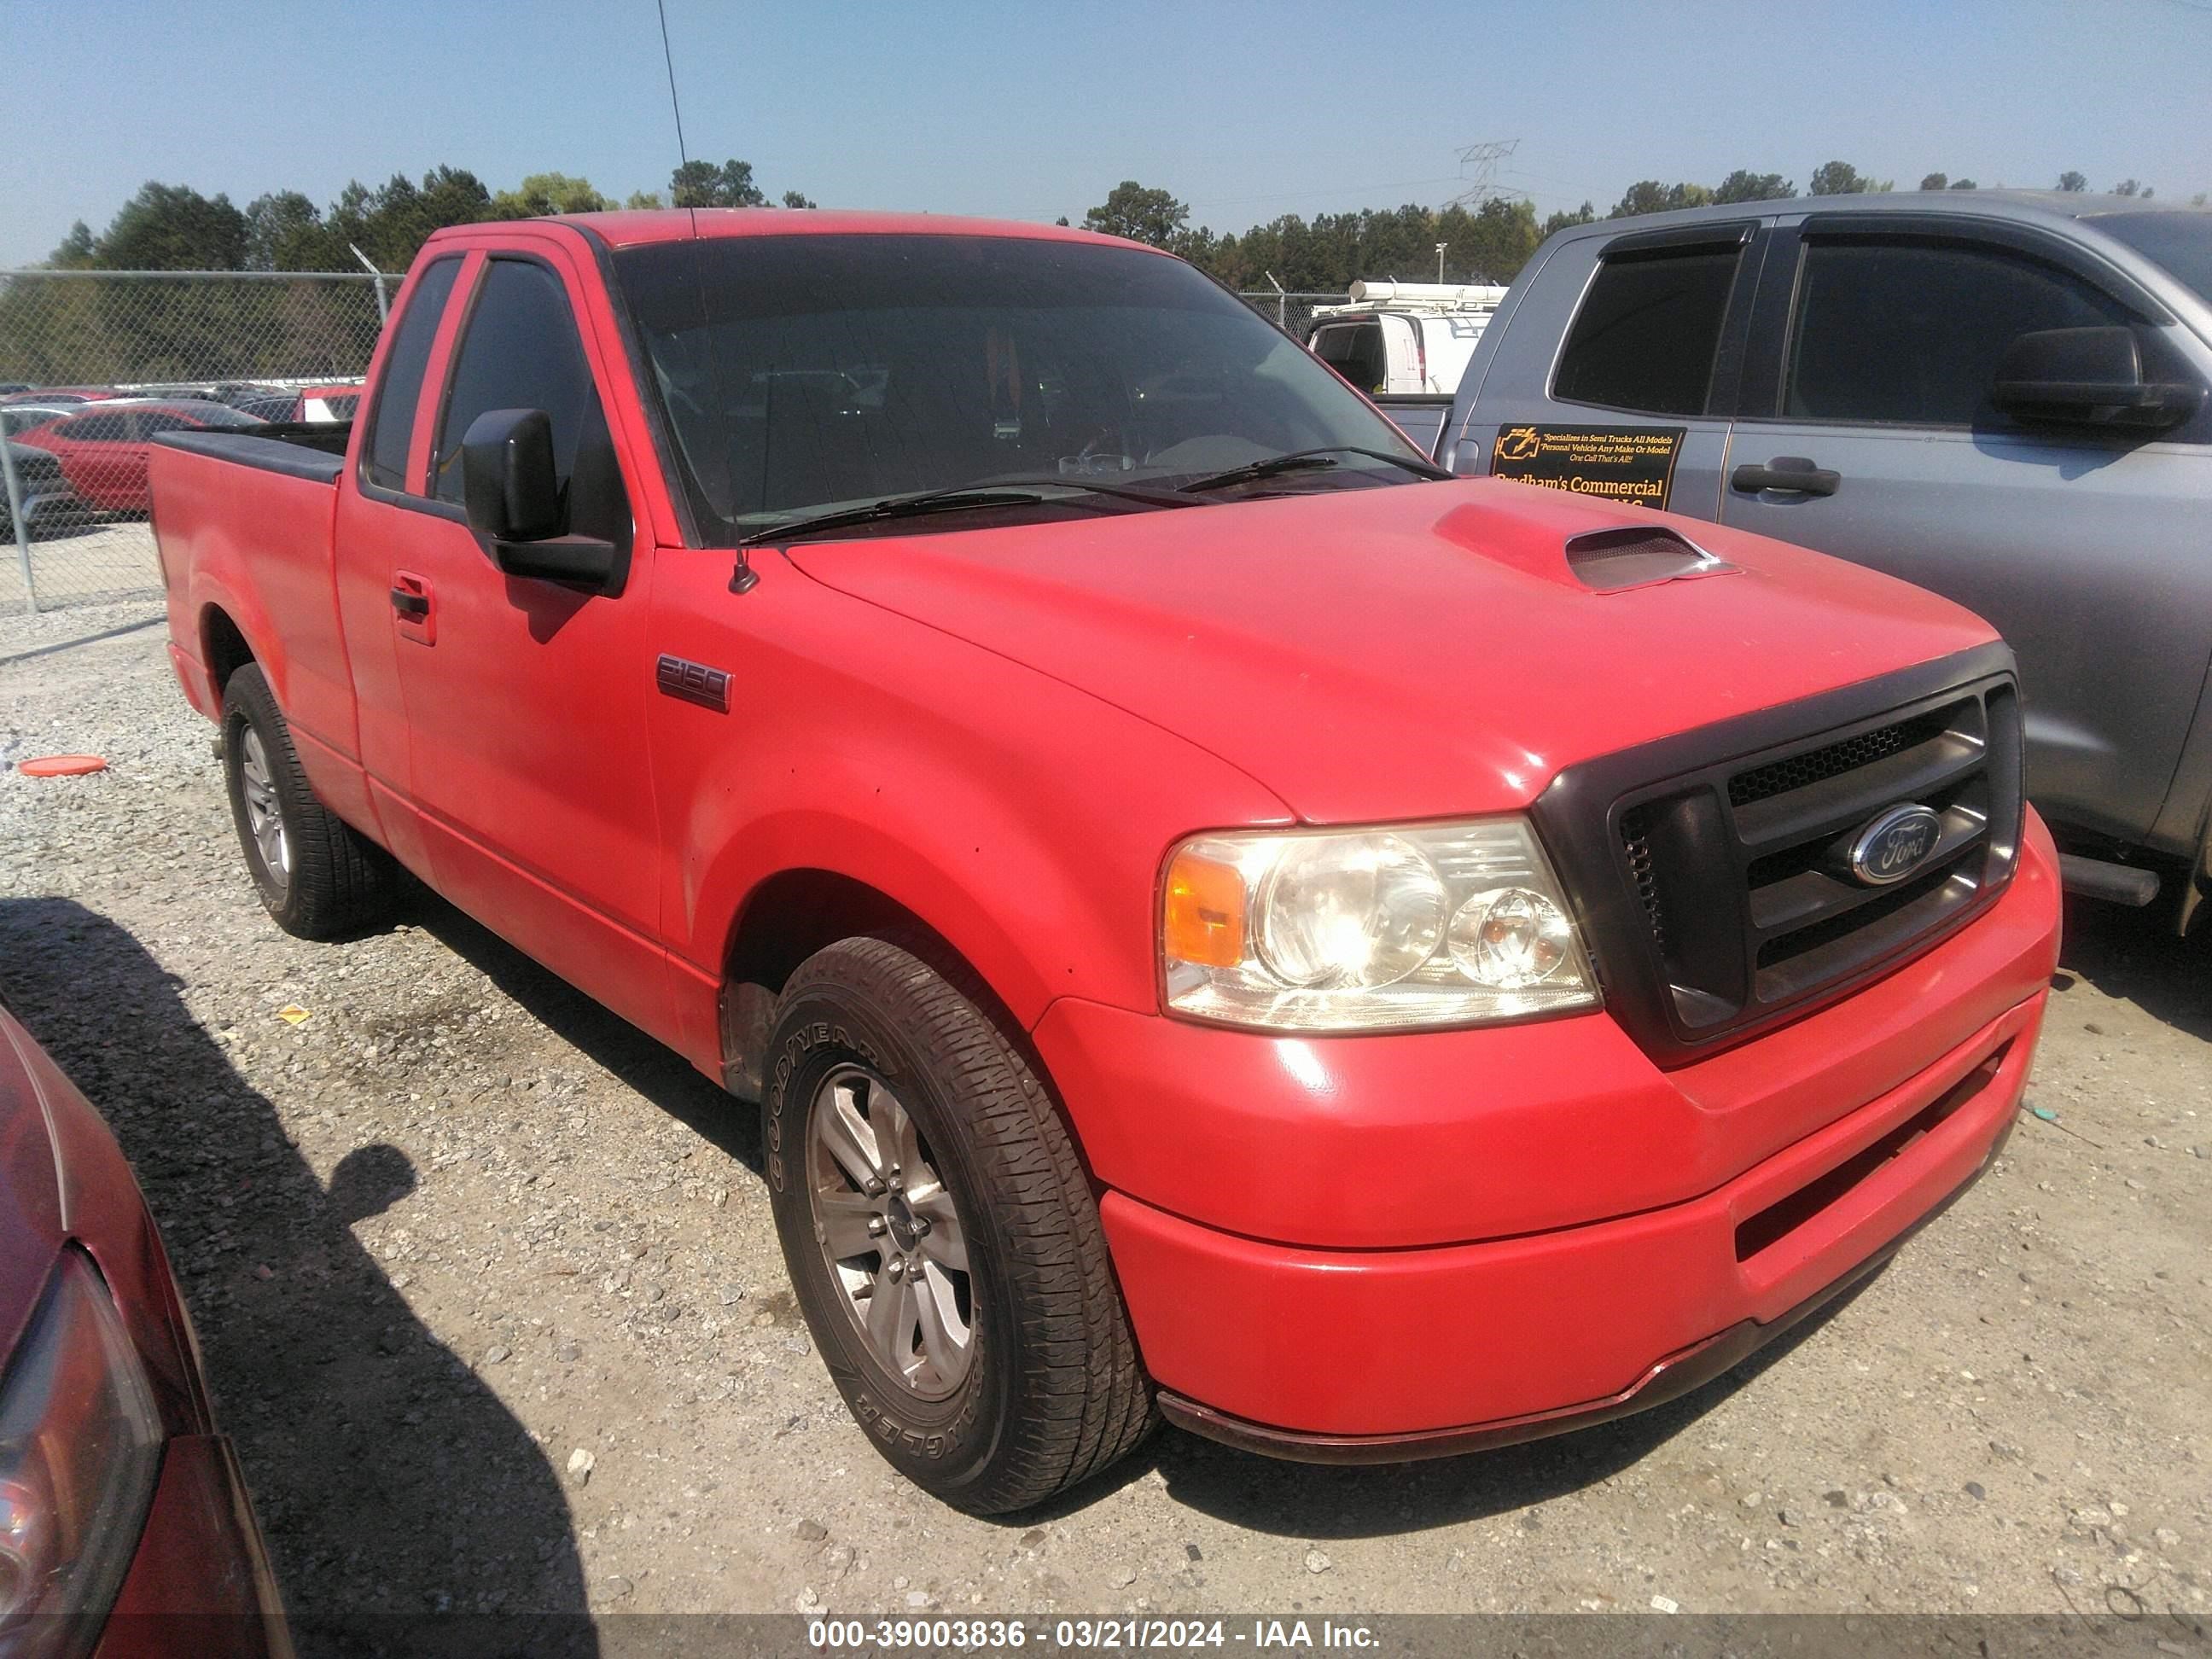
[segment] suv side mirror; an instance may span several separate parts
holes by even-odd
[[[2094,326],[2033,331],[2017,337],[2000,360],[1991,392],[1998,410],[2024,422],[2158,430],[2186,421],[2203,402],[2204,388],[2187,382],[2145,380],[2136,331],[2126,326]]]
[[[495,563],[508,574],[577,585],[602,592],[615,591],[618,550],[610,542],[561,533],[567,516],[564,492],[555,466],[550,418],[540,410],[495,410],[480,414],[468,427],[462,442],[463,499],[470,529],[488,540]]]

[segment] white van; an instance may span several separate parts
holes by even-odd
[[[1314,312],[1306,338],[1310,349],[1361,391],[1376,396],[1406,395],[1448,396],[1456,391],[1462,373],[1506,289],[1501,286],[1431,284],[1380,281],[1353,283],[1348,304],[1320,307]]]

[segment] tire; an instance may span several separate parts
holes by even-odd
[[[331,812],[316,797],[299,763],[287,726],[258,665],[249,663],[234,671],[225,685],[222,722],[224,769],[234,820],[249,871],[268,913],[285,932],[307,939],[327,939],[357,932],[390,914],[399,876],[389,855]]]
[[[763,1138],[772,1207],[798,1301],[841,1395],[881,1455],[915,1482],[954,1507],[983,1516],[1026,1508],[1090,1477],[1130,1451],[1152,1426],[1153,1409],[1085,1173],[1040,1079],[983,1010],[981,985],[962,971],[949,978],[892,939],[858,937],[827,947],[802,963],[784,988],[767,1058]],[[878,1306],[888,1311],[873,1336],[868,1321]]]

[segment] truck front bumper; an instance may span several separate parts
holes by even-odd
[[[1218,1031],[1071,1000],[1055,1004],[1034,1033],[1104,1193],[1101,1215],[1146,1362],[1172,1419],[1224,1440],[1286,1455],[1383,1462],[1523,1439],[1657,1403],[1725,1369],[1873,1267],[1982,1171],[2009,1129],[2024,1086],[2056,957],[2059,899],[2055,851],[2033,818],[2008,891],[1976,921],[1876,983],[1782,1029],[1692,1066],[1662,1073],[1603,1014],[1481,1031],[1307,1041]]]

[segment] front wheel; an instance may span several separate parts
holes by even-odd
[[[1025,1508],[1087,1478],[1132,1449],[1152,1423],[1152,1401],[1106,1251],[1095,1200],[1073,1146],[1038,1077],[981,1007],[981,987],[949,979],[897,943],[854,938],[824,949],[799,967],[784,990],[769,1059],[765,1110],[769,1181],[780,1237],[799,1302],[841,1394],[881,1454],[916,1483],[955,1506],[982,1515]]]

